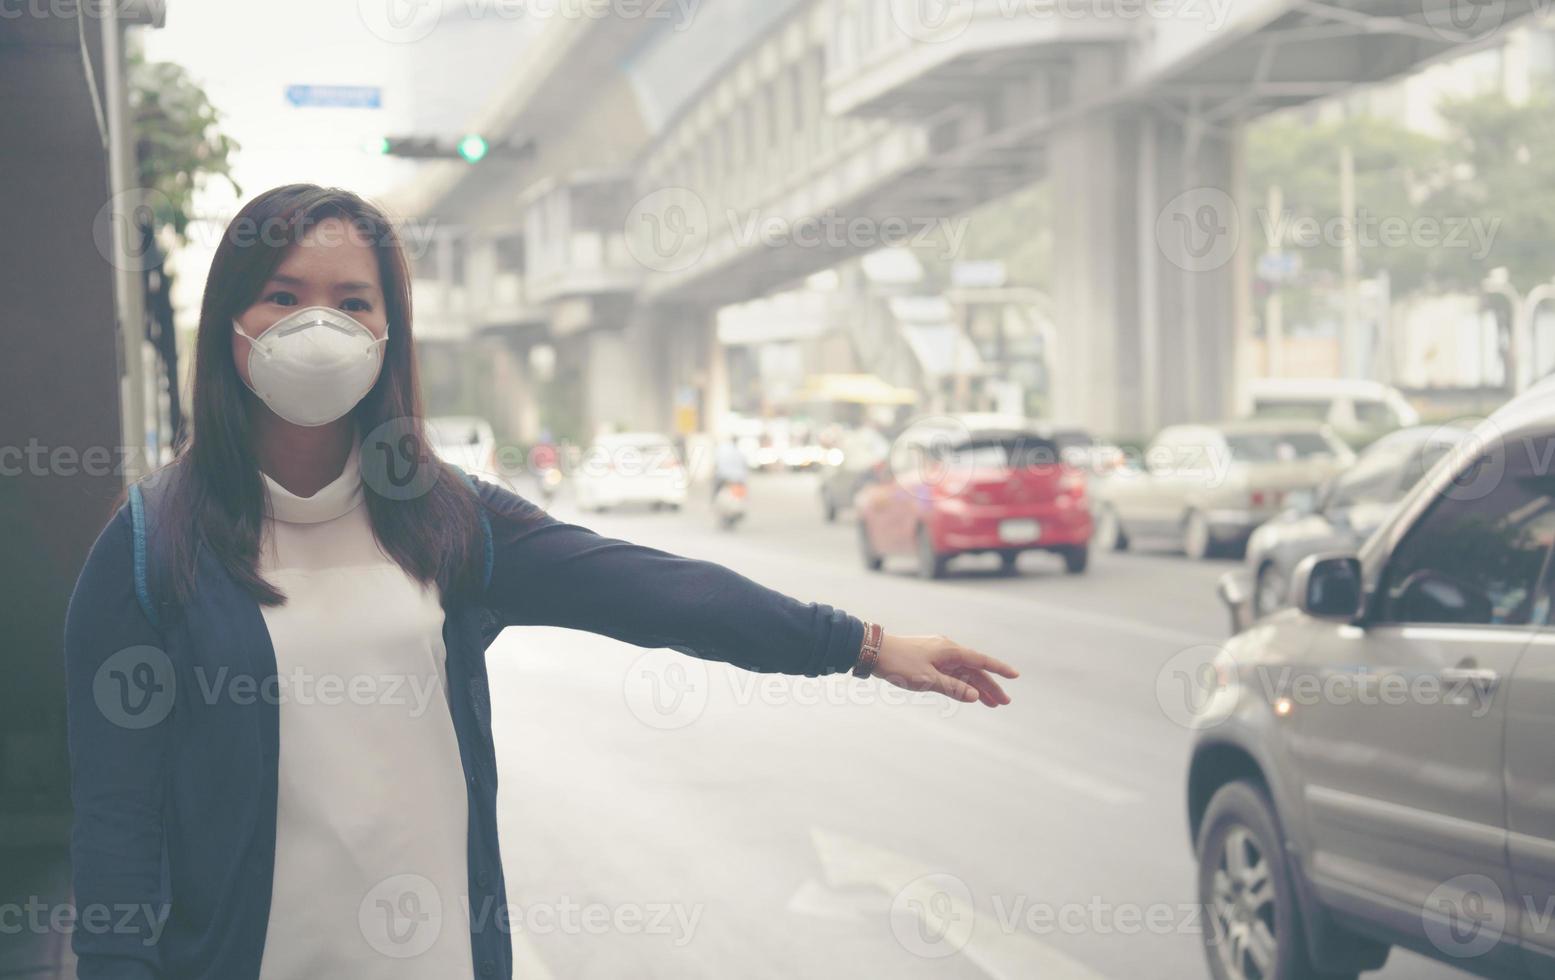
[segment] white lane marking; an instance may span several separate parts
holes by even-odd
[[[868,885],[882,889],[890,899],[892,914],[916,915],[918,925],[904,936],[895,921],[892,930],[903,947],[921,955],[939,956],[960,954],[996,980],[1106,980],[1102,975],[1024,931],[1002,928],[996,916],[979,914],[970,900],[971,890],[962,879],[894,852],[813,826],[810,834],[827,883],[837,889]]]
[[[997,761],[1002,764],[1026,770],[1052,786],[1059,787],[1109,805],[1132,805],[1144,802],[1143,794],[1121,785],[1023,751],[1018,751],[991,738],[955,727],[953,720],[936,717],[931,719],[909,711],[892,711],[890,716],[908,721],[937,740],[968,747],[971,756]]]
[[[834,920],[858,922],[865,920],[865,913],[884,914],[889,912],[890,902],[876,889],[849,891],[832,888],[811,877],[800,884],[786,905],[788,911]]]

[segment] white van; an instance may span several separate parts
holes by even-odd
[[[1379,382],[1353,379],[1300,379],[1266,378],[1252,380],[1249,385],[1250,415],[1259,418],[1299,418],[1325,422],[1345,436],[1374,436],[1400,428],[1419,425],[1419,414],[1397,389]]]

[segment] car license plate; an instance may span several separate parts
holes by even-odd
[[[1031,542],[1039,537],[1040,529],[1037,521],[1025,519],[1002,520],[998,527],[998,533],[1001,540],[1010,543]]]

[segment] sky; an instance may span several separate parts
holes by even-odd
[[[244,201],[273,186],[299,181],[342,186],[371,199],[415,177],[418,162],[380,156],[365,148],[381,135],[441,129],[445,133],[458,132],[490,90],[492,79],[511,68],[512,56],[470,60],[469,48],[508,39],[509,51],[526,28],[488,14],[477,22],[458,15],[463,6],[449,6],[433,31],[408,35],[385,29],[384,8],[405,0],[269,0],[262,4],[232,0],[169,0],[165,27],[138,31],[147,59],[181,64],[222,114],[221,129],[240,144],[232,169],[243,193],[239,198],[224,181],[213,182],[196,200],[196,213],[217,219],[190,231],[194,241],[170,260],[176,283],[174,300],[181,329],[193,328],[213,250],[223,227]],[[375,86],[381,88],[381,108],[296,107],[287,100],[287,88],[294,85]]]

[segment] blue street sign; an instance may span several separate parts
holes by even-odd
[[[375,86],[324,85],[301,85],[286,86],[286,99],[295,107],[381,108],[381,89]]]
[[[1267,252],[1259,256],[1257,264],[1257,277],[1265,282],[1274,283],[1284,283],[1294,280],[1302,270],[1301,255],[1294,253],[1277,253]]]

